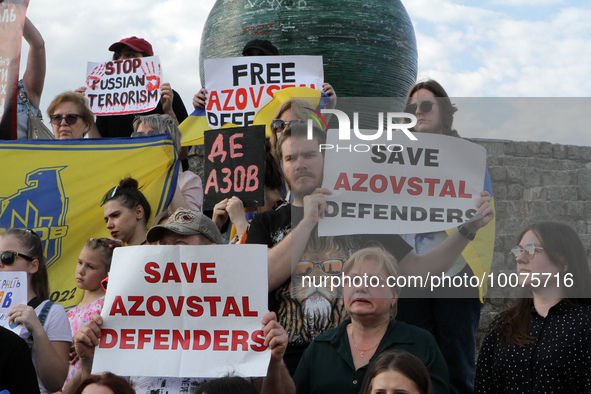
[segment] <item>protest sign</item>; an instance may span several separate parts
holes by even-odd
[[[261,245],[157,246],[148,245],[115,249],[109,279],[109,286],[101,315],[103,320],[100,342],[94,353],[93,373],[108,371],[122,375],[193,377],[219,377],[230,373],[241,376],[265,376],[271,353],[265,351],[261,319],[267,312],[267,247]],[[156,355],[159,362],[153,362]]]
[[[27,305],[27,273],[19,271],[8,271],[6,272],[0,272],[0,326],[4,327],[18,334],[19,334],[23,326],[9,321],[8,314],[13,307],[20,304]]]
[[[86,95],[89,100],[89,107],[95,115],[119,115],[146,112],[155,109],[160,99],[160,90],[162,78],[160,61],[158,56],[140,58],[113,60],[102,63],[88,62],[87,68],[86,87],[87,85]]]
[[[164,209],[172,199],[175,190],[179,164],[170,137],[165,135],[131,138],[7,141],[0,145],[0,166],[11,171],[4,171],[0,177],[0,233],[10,228],[32,228],[40,237],[43,243],[50,284],[50,300],[61,304],[66,308],[76,305],[82,298],[82,292],[77,289],[74,275],[80,251],[89,238],[110,237],[105,225],[103,208],[99,206],[102,196],[124,178],[131,176],[137,180],[141,190],[151,205],[153,215]]]
[[[241,199],[245,207],[255,207],[264,205],[265,143],[265,126],[258,126],[234,128],[207,131],[204,136],[205,154],[204,172],[207,179],[204,192],[204,210],[211,210],[222,199],[236,196]]]
[[[205,59],[204,64],[204,73],[208,95],[206,111],[208,124],[212,129],[216,129],[227,123],[231,123],[240,126],[247,126],[252,125],[256,114],[260,108],[264,107],[273,97],[274,92],[283,89],[293,87],[308,87],[321,91],[323,82],[323,71],[322,56],[255,56],[247,57],[216,59]]]
[[[10,140],[11,139],[17,139],[17,106],[18,84],[22,36],[28,0],[6,0],[0,2],[0,139]]]
[[[486,152],[483,147],[462,139],[442,135],[426,134],[415,134],[417,141],[412,141],[401,133],[393,133],[392,139],[363,140],[354,135],[348,141],[338,140],[337,130],[329,130],[327,142],[321,149],[326,152],[323,186],[333,193],[326,197],[328,207],[324,219],[319,222],[319,235],[331,235],[362,234],[399,234],[441,231],[455,227],[471,219],[476,214],[476,204],[484,187]],[[376,131],[360,130],[362,134],[371,135]]]

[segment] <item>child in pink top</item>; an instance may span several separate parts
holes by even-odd
[[[105,292],[101,284],[102,280],[106,278],[108,274],[114,249],[123,245],[120,241],[107,238],[91,238],[85,245],[80,253],[75,274],[76,283],[78,288],[85,291],[82,301],[68,312],[72,335],[74,335],[80,327],[90,320],[93,313],[100,313],[102,309]],[[69,371],[64,386],[80,368],[80,364],[75,351],[71,348],[70,355],[70,362]]]

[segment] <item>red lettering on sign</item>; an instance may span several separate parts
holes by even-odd
[[[150,262],[146,264],[145,269],[146,274],[151,275],[152,276],[144,276],[145,280],[149,283],[157,283],[160,279],[160,273],[156,270],[160,267],[159,266],[156,262]]]
[[[334,190],[338,190],[342,188],[346,190],[350,191],[350,187],[347,175],[346,173],[340,173],[335,185]]]
[[[360,191],[364,192],[367,191],[367,187],[361,185],[367,180],[369,174],[353,174],[354,179],[355,178],[359,180],[353,185],[352,191]]]
[[[127,313],[125,307],[121,298],[121,296],[116,296],[114,300],[113,304],[109,313],[110,316],[114,316],[118,313],[122,315],[123,316],[127,316]]]
[[[217,279],[213,276],[215,273],[214,269],[215,267],[215,263],[211,262],[207,262],[209,263],[201,263],[200,265],[201,279],[201,283],[217,283]]]
[[[198,303],[202,302],[201,298],[194,296],[190,296],[187,300],[187,306],[194,310],[188,310],[187,312],[190,316],[197,317],[201,316],[203,313],[203,307]]]
[[[132,329],[121,329],[121,334],[120,349],[134,349],[134,344],[129,342],[133,342],[133,336],[136,330]]]
[[[225,159],[227,154],[224,150],[223,139],[223,134],[219,134],[216,138],[212,146],[211,152],[208,156],[208,160],[213,163],[214,162],[214,158],[218,156],[222,156],[220,162],[223,163]]]
[[[263,351],[267,348],[264,344],[264,332],[261,330],[256,330],[258,331],[254,331],[251,335],[251,340],[256,343],[254,344],[250,346],[251,350],[259,352]],[[260,345],[259,346],[255,345],[256,344]]]
[[[225,351],[229,349],[229,348],[226,344],[228,340],[227,336],[229,335],[229,331],[225,330],[218,330],[214,331],[214,341],[213,350],[216,351]]]
[[[247,172],[246,185],[245,191],[248,192],[257,190],[259,186],[258,171],[258,167],[255,165],[250,165],[248,168]]]
[[[155,329],[154,349],[159,350],[167,350],[168,348],[167,342],[168,340],[167,336],[169,335],[169,330],[165,330],[157,329],[156,331]]]
[[[142,311],[138,311],[138,309],[141,305],[143,303],[144,297],[142,296],[129,296],[128,299],[129,301],[133,301],[134,303],[132,306],[129,311],[129,315],[132,316],[144,316],[146,312]]]
[[[117,344],[118,340],[118,335],[116,331],[111,329],[103,328],[101,331],[101,337],[99,343],[99,347],[102,348],[112,348]]]
[[[230,146],[230,157],[233,158],[242,157],[243,153],[239,152],[241,153],[236,152],[237,149],[241,149],[243,146],[240,144],[234,141],[238,138],[243,138],[244,134],[242,133],[236,133],[229,138]]]
[[[223,110],[226,111],[234,111],[235,109],[235,107],[229,105],[229,103],[233,94],[233,90],[229,89],[227,90],[223,90],[220,92],[227,95],[224,104]]]
[[[247,342],[249,335],[247,331],[232,331],[232,335],[231,348],[232,351],[236,351],[238,350],[238,346],[241,345],[242,349],[240,350],[245,351],[249,350],[248,349],[248,344]]]
[[[194,330],[193,333],[193,350],[204,350],[208,348],[210,346],[211,342],[211,336],[209,332],[204,330]],[[203,343],[201,345],[201,337],[205,338],[204,339]]]

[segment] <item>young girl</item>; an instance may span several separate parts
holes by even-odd
[[[0,271],[23,271],[27,273],[27,305],[17,305],[9,312],[9,320],[24,326],[20,335],[30,345],[32,359],[36,369],[39,388],[42,394],[51,393],[59,390],[62,386],[68,370],[68,351],[72,342],[72,336],[66,313],[62,307],[49,301],[49,288],[47,270],[43,253],[43,246],[40,238],[34,231],[21,229],[10,229],[0,235]]]
[[[110,267],[114,248],[122,246],[122,244],[117,240],[105,238],[91,238],[85,245],[81,251],[78,260],[78,264],[75,273],[76,284],[79,289],[84,290],[84,295],[82,301],[67,313],[73,336],[81,326],[90,320],[93,313],[100,313],[102,309],[105,292],[100,282],[107,277]],[[70,358],[70,364],[66,384],[76,372],[80,368],[80,363],[75,352],[71,351]]]
[[[371,364],[365,378],[362,390],[359,392],[363,394],[392,393],[425,394],[433,394],[432,382],[427,368],[418,357],[406,351],[397,349],[390,349],[378,355]]]

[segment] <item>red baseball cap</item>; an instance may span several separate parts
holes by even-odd
[[[135,36],[125,38],[113,44],[109,47],[109,51],[117,52],[123,46],[129,47],[135,51],[143,53],[147,53],[150,56],[154,56],[153,50],[151,44],[147,41],[142,38],[139,38]]]

